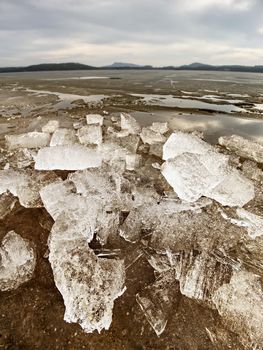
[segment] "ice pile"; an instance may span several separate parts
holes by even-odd
[[[259,148],[249,141],[235,142],[235,148],[226,146],[242,158],[235,156],[222,147],[213,147],[196,135],[169,130],[167,123],[154,123],[150,126],[142,128],[132,116],[122,113],[119,118],[115,116],[104,122],[104,117],[90,114],[76,126],[69,128],[60,128],[58,121],[51,121],[41,129],[49,141],[42,144],[42,139],[33,143],[30,135],[14,135],[6,140],[8,148],[37,148],[33,167],[31,162],[25,162],[23,168],[18,170],[8,152],[6,159],[11,169],[0,170],[0,221],[10,214],[18,200],[24,208],[36,208],[43,207],[54,221],[48,241],[50,263],[53,271],[55,283],[65,302],[65,321],[79,323],[86,332],[102,331],[111,325],[115,300],[124,293],[126,283],[130,277],[130,266],[138,263],[142,257],[154,273],[155,281],[135,292],[138,306],[157,335],[162,336],[182,298],[186,297],[210,309],[217,309],[220,315],[219,325],[234,331],[245,348],[262,345],[263,333],[261,312],[263,296],[260,280],[263,274],[263,244],[262,189]],[[33,251],[25,240],[13,232],[4,237],[1,250],[0,283],[2,290],[17,287],[32,277],[35,261]],[[228,348],[228,337],[217,339],[221,348]],[[8,276],[8,282],[1,282],[1,276]],[[138,275],[139,280],[145,276]]]

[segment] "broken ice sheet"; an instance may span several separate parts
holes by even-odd
[[[224,213],[222,213],[222,216],[229,221],[234,224],[241,227],[245,227],[247,231],[249,236],[253,239],[255,239],[255,238],[263,235],[263,217],[252,213],[242,208],[238,208],[236,211],[237,215],[239,219],[230,218]]]
[[[50,183],[54,182],[58,179],[57,175],[53,172],[43,172],[31,171],[27,172],[28,178],[28,183],[22,183],[18,186],[17,190],[17,194],[19,201],[21,205],[27,208],[32,208],[43,207],[43,204],[41,200],[39,192],[44,187]]]
[[[240,336],[240,339],[246,349],[261,349],[263,342],[263,292],[260,277],[250,272],[240,270],[232,275],[230,282],[223,285],[213,294],[213,301],[220,314],[227,325],[236,333]]]
[[[92,125],[88,125],[81,127],[83,128],[78,129],[77,135],[80,143],[85,145],[94,144],[92,145],[97,145],[102,143],[102,129],[100,125],[96,125],[90,124]]]
[[[140,133],[141,129],[140,125],[139,124],[136,120],[135,118],[126,113],[121,113],[121,129],[125,131],[127,131],[127,135],[132,134],[136,134]]]
[[[88,148],[84,146],[76,144],[77,145],[59,146],[48,147],[40,149],[35,159],[35,169],[40,170],[79,170],[88,168],[99,167],[101,166],[102,160],[101,154],[96,150]]]
[[[250,159],[255,161],[259,163],[263,163],[263,145],[260,144],[254,141],[249,140],[237,135],[231,135],[233,136],[228,136],[220,137],[219,140],[219,144],[225,147],[232,152],[233,152],[242,157]]]
[[[51,147],[56,146],[63,146],[72,145],[77,143],[77,139],[76,135],[75,130],[63,128],[60,128],[55,130],[51,138],[50,145]]]
[[[13,231],[9,231],[5,236],[2,242],[0,249],[0,290],[5,291],[15,289],[32,278],[34,271],[36,263],[36,256],[34,250],[32,246],[29,242]]]
[[[49,133],[51,134],[55,132],[59,127],[59,121],[57,120],[49,120],[42,128],[42,132]]]
[[[26,133],[17,135],[6,135],[5,138],[9,149],[30,148],[39,148],[44,147],[48,145],[50,141],[50,136],[48,133],[38,132],[28,132],[30,133]]]
[[[254,186],[252,182],[246,178],[236,170],[227,165],[223,155],[212,152],[202,155],[187,153],[182,154],[176,158],[170,159],[162,165],[162,174],[173,188],[180,198],[189,202],[193,202],[202,196],[213,198],[223,205],[234,206],[239,206],[241,207],[254,198]]]
[[[141,308],[147,320],[157,335],[160,336],[164,331],[168,321],[170,315],[175,312],[174,307],[179,294],[178,284],[176,283],[174,270],[170,270],[160,275],[158,279],[151,285],[147,286],[144,290],[136,295],[136,300]]]
[[[88,244],[87,240],[77,230],[73,231],[71,226],[70,232],[65,224],[64,218],[59,217],[53,226],[49,241],[49,259],[53,271],[55,283],[63,297],[66,309],[64,317],[65,321],[70,322],[79,323],[85,332],[91,333],[96,330],[100,333],[102,329],[109,329],[112,319],[113,308],[115,299],[122,295],[125,290],[124,286],[125,278],[125,271],[124,262],[121,260],[98,258]]]

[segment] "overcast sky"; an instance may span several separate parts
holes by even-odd
[[[178,65],[195,61],[213,64],[263,64],[263,0],[0,0],[0,66],[25,65],[43,62],[79,62],[97,66],[109,64],[115,61],[130,62],[139,64],[166,65]]]

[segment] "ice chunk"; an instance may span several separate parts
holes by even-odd
[[[24,172],[19,172],[11,169],[9,170],[0,170],[0,194],[7,192],[5,191],[9,191],[15,196],[17,196],[18,187],[21,186],[27,186],[27,185],[29,181],[29,176]]]
[[[21,205],[27,208],[31,208],[44,207],[40,197],[39,193],[42,187],[44,187],[50,183],[52,183],[58,179],[57,175],[53,172],[33,172],[28,173],[28,182],[26,182],[19,184],[17,190],[17,194],[19,201]]]
[[[86,125],[88,126],[84,126],[78,130],[77,134],[80,142],[82,144],[88,145],[89,144],[95,144],[97,145],[102,143],[102,129],[100,125]]]
[[[205,253],[201,253],[197,251],[192,250],[190,251],[185,251],[173,256],[176,274],[176,279],[178,279],[180,284],[180,290],[182,294],[190,298],[210,302],[213,294],[220,286],[229,281],[232,273],[232,266],[226,263],[227,261],[223,263]]]
[[[5,138],[9,149],[28,148],[39,148],[44,147],[48,145],[50,141],[50,136],[48,133],[38,132],[28,132],[30,133],[26,133],[17,135],[6,135]]]
[[[42,132],[46,133],[50,133],[51,134],[55,132],[59,127],[59,121],[57,120],[49,120],[42,128]]]
[[[141,130],[141,128],[139,124],[136,120],[135,118],[126,113],[121,113],[121,129],[128,132],[128,134],[139,134]]]
[[[142,133],[141,131],[140,136],[143,142],[151,145],[158,143],[164,143],[166,140],[166,138],[162,133],[153,131],[150,127],[145,127],[142,129]]]
[[[162,174],[173,188],[180,198],[189,202],[193,202],[202,196],[206,196],[214,199],[224,205],[241,207],[254,198],[254,187],[251,181],[247,179],[236,170],[227,165],[227,159],[223,155],[211,152],[204,154],[184,153],[176,157],[165,162],[162,166]]]
[[[114,300],[124,293],[125,270],[123,261],[119,260],[98,258],[90,248],[86,239],[79,234],[77,230],[68,234],[63,217],[61,222],[59,217],[53,227],[49,242],[49,247],[50,251],[49,258],[53,272],[56,285],[63,297],[66,309],[64,317],[65,321],[70,322],[79,323],[85,332],[91,333],[98,329],[98,333],[103,329],[109,329],[112,319]]]
[[[61,146],[47,147],[40,150],[39,151],[35,159],[35,169],[40,170],[79,170],[83,169],[96,167],[100,167],[102,162],[102,158],[100,154],[97,150],[91,149],[81,145],[72,145],[68,146]]]
[[[136,210],[132,210],[128,215],[124,222],[120,228],[120,236],[122,237],[127,241],[133,243],[137,242],[140,238],[142,228],[141,213],[140,211]]]
[[[101,127],[103,124],[104,117],[98,114],[89,114],[87,115],[86,116],[86,120],[88,125],[97,124],[99,124]]]
[[[251,159],[259,163],[263,163],[263,145],[260,144],[254,141],[248,140],[240,136],[234,135],[230,136],[219,137],[219,143],[220,145],[225,147],[232,152],[233,152],[242,157]]]
[[[159,278],[151,285],[147,287],[141,292],[136,295],[136,300],[140,306],[147,320],[150,324],[157,335],[160,336],[164,331],[166,327],[169,317],[174,311],[174,305],[178,298],[178,287],[176,284],[174,271],[172,270],[165,273],[161,274]]]
[[[166,160],[176,157],[187,152],[195,154],[205,154],[210,151],[213,151],[213,147],[196,136],[194,135],[181,132],[174,132],[167,140],[163,147],[163,159]]]
[[[131,155],[126,155],[126,169],[131,171],[137,169],[135,168],[139,168],[141,163],[142,157],[140,155],[136,154],[129,154]]]
[[[263,217],[260,216],[252,213],[242,208],[243,209],[239,208],[236,210],[237,214],[241,220],[231,219],[230,220],[232,223],[237,225],[241,227],[245,227],[247,230],[248,234],[251,238],[255,239],[255,238],[263,235]]]
[[[34,271],[36,263],[36,258],[34,250],[31,244],[13,231],[9,231],[5,236],[2,242],[0,249],[0,290],[5,291],[15,289],[32,278]]]
[[[223,318],[226,324],[230,326],[232,331],[238,334],[243,345],[248,349],[258,349],[262,347],[263,341],[263,315],[262,311],[263,307],[263,291],[259,276],[253,274],[253,273],[245,271],[238,271],[231,278],[230,283],[222,285],[214,294],[213,301],[219,313]]]
[[[149,154],[152,155],[153,155],[162,159],[163,155],[163,144],[161,143],[158,143],[150,145]]]
[[[150,127],[151,130],[157,133],[165,134],[165,133],[169,131],[168,123],[166,122],[153,122],[151,126]]]
[[[56,130],[55,131],[51,138],[50,145],[51,146],[63,146],[72,145],[77,143],[77,138],[75,132],[75,130],[63,128],[60,128]]]
[[[17,201],[17,199],[11,194],[7,192],[4,193],[0,195],[0,220],[2,220],[11,212],[15,205]]]

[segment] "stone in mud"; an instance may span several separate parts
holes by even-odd
[[[130,134],[139,134],[141,130],[141,128],[139,124],[136,120],[135,118],[126,113],[121,113],[121,128],[123,131],[127,131],[127,135],[125,133],[125,136],[127,136]]]
[[[88,125],[97,124],[101,126],[103,125],[103,123],[104,117],[98,114],[90,114],[86,115],[86,120]]]
[[[12,210],[17,202],[17,200],[11,193],[7,192],[6,192],[0,195],[0,220],[3,220]]]
[[[102,158],[99,152],[96,150],[88,148],[82,145],[71,145],[67,146],[57,146],[42,148],[38,153],[35,159],[35,169],[40,170],[78,170],[90,168],[100,167],[102,162]]]
[[[50,145],[51,147],[58,146],[64,146],[73,145],[77,143],[77,139],[76,135],[75,130],[63,128],[58,128],[60,129],[55,130],[51,138]]]
[[[26,133],[17,135],[6,135],[5,137],[7,145],[8,148],[12,150],[12,149],[27,148],[40,148],[49,145],[50,139],[50,134],[41,132],[28,132],[30,133]]]
[[[112,314],[115,299],[122,295],[124,291],[125,273],[124,262],[120,260],[99,258],[94,253],[90,248],[86,239],[77,231],[69,233],[67,227],[65,227],[65,219],[59,217],[53,226],[49,242],[49,248],[50,250],[49,259],[53,271],[55,283],[63,297],[66,309],[64,317],[65,321],[70,322],[79,323],[86,333],[90,333],[96,330],[99,332],[104,329],[109,329],[112,321]]]
[[[236,135],[231,135],[233,136],[228,136],[220,137],[219,139],[219,143],[220,145],[225,147],[232,152],[236,153],[239,157],[247,158],[259,163],[263,163],[263,145],[260,144],[254,141],[248,140],[240,136]]]
[[[5,236],[2,242],[0,249],[0,290],[4,291],[16,289],[22,284],[26,282],[32,278],[34,271],[36,263],[36,258],[34,250],[32,246],[29,242],[13,231],[9,231]]]
[[[49,120],[42,128],[42,132],[51,134],[55,132],[59,127],[59,121],[57,120]]]
[[[78,130],[77,135],[81,144],[87,145],[91,144],[96,145],[98,145],[102,143],[102,129],[100,125],[88,125],[84,126]]]

